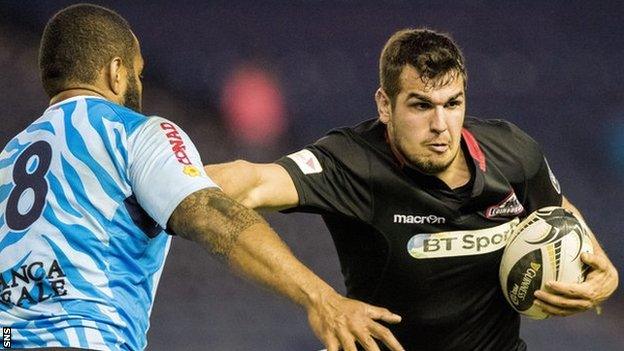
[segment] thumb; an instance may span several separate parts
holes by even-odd
[[[381,320],[388,323],[395,324],[401,322],[402,318],[401,316],[391,312],[387,309],[370,305],[368,305],[368,316],[372,318],[372,319]]]
[[[586,264],[590,266],[595,269],[599,269],[604,270],[606,267],[606,263],[604,260],[604,258],[598,255],[594,254],[587,253],[583,253],[581,256],[581,260]]]

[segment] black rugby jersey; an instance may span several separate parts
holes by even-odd
[[[370,120],[353,127],[333,130],[315,143],[298,152],[276,161],[287,170],[293,180],[299,195],[299,207],[287,210],[321,214],[335,242],[349,297],[387,308],[403,317],[402,322],[388,327],[407,350],[520,350],[526,347],[519,337],[520,316],[506,303],[499,286],[498,271],[506,237],[513,223],[534,210],[546,206],[561,205],[562,198],[558,184],[536,142],[511,123],[500,120],[481,120],[466,116],[462,133],[461,146],[472,170],[471,190],[464,196],[454,197],[454,191],[436,177],[426,175],[408,166],[403,166],[387,143],[385,125],[376,120]]]

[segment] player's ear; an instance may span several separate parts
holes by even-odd
[[[378,111],[380,121],[385,124],[389,122],[391,114],[392,109],[391,102],[384,90],[380,87],[375,94],[375,99]]]
[[[122,95],[126,87],[125,86],[127,82],[127,75],[128,73],[123,63],[123,60],[119,57],[114,57],[109,63],[107,67],[109,72],[106,72],[106,77],[110,90],[116,95]]]

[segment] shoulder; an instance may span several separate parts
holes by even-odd
[[[142,126],[150,120],[147,116],[125,107],[104,99],[88,98],[86,100],[89,116],[105,119],[109,121],[121,123],[123,124],[127,134],[130,135],[134,133],[138,128]]]
[[[377,134],[383,138],[382,126],[377,120],[368,120],[357,125],[348,127],[342,127],[330,130],[327,134],[315,142],[313,145],[331,152],[337,155],[341,155],[347,157],[365,153],[370,150],[371,146],[370,142],[375,137],[372,135]]]
[[[285,156],[279,160],[277,162],[288,169],[292,168],[296,169],[299,168],[304,174],[315,173],[317,169],[322,169],[324,174],[335,173],[365,176],[368,174],[370,167],[370,149],[365,142],[362,133],[368,121],[358,125],[349,127],[341,127],[333,129],[328,132],[322,137],[313,143],[308,145],[303,149]]]
[[[180,138],[180,133],[184,133],[181,128],[169,119],[159,116],[154,115],[148,116],[125,107],[106,100],[99,100],[95,100],[88,101],[88,107],[90,112],[95,112],[95,114],[109,120],[119,122],[124,124],[128,136],[147,133],[150,134],[157,132],[166,134],[171,133],[175,134]]]
[[[492,119],[484,120],[473,117],[467,117],[463,127],[474,134],[477,140],[486,147],[491,147],[495,146],[506,151],[514,151],[514,153],[526,153],[531,154],[532,152],[539,151],[539,145],[533,138],[513,123],[502,119]]]
[[[464,124],[464,128],[474,135],[479,144],[484,150],[490,160],[509,170],[521,167],[524,174],[531,174],[540,166],[543,160],[543,155],[539,144],[529,135],[513,123],[502,119],[492,119],[484,120],[467,116]]]
[[[374,151],[374,147],[371,143],[373,138],[372,134],[378,133],[381,129],[373,120],[369,120],[354,126],[337,128],[329,131],[326,135],[319,139],[313,144],[306,147],[322,157],[328,157],[348,168],[360,168],[364,167],[368,168],[369,161]]]

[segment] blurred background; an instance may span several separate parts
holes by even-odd
[[[483,118],[508,118],[533,136],[541,145],[568,198],[580,208],[622,275],[624,264],[622,237],[624,193],[620,183],[624,176],[624,23],[624,5],[619,1],[383,1],[260,0],[256,1],[94,1],[117,11],[129,21],[140,40],[146,64],[144,84],[144,112],[170,118],[187,130],[207,164],[242,158],[267,163],[314,141],[330,129],[376,117],[373,95],[378,85],[378,56],[387,38],[399,28],[425,26],[450,33],[463,50],[468,66],[468,113]],[[305,313],[295,305],[232,274],[225,266],[192,244],[177,237],[173,243],[153,308],[148,350],[241,350],[304,351],[322,348],[308,327]],[[48,17],[73,1],[25,1],[1,0],[0,7],[0,142],[2,146],[44,111],[48,102],[39,82],[37,62],[38,41]],[[624,350],[624,298],[620,288],[598,317],[592,312],[567,318],[555,318],[544,321],[524,321],[521,333],[531,350]],[[338,290],[344,292],[338,260],[329,234],[318,216],[269,214],[268,219],[300,259]]]

